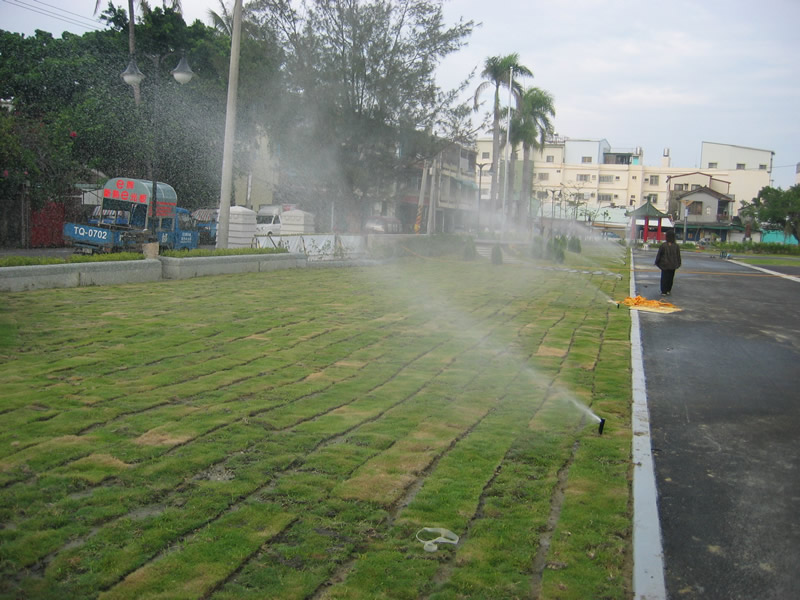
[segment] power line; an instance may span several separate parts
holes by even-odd
[[[97,19],[86,17],[80,14],[72,12],[54,5],[44,2],[40,0],[33,0],[35,3],[43,5],[53,9],[79,18],[89,22],[94,25],[101,24],[101,20]]]
[[[9,4],[29,11],[38,14],[72,25],[85,29],[96,30],[100,30],[99,22],[76,15],[88,22],[81,22],[71,17],[57,13],[28,4],[20,0],[2,0]],[[52,7],[68,14],[75,14],[56,7]],[[46,4],[42,3],[46,6],[51,6]]]

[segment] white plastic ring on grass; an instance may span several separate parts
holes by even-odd
[[[416,539],[423,544],[423,549],[428,552],[434,552],[438,550],[438,544],[446,543],[456,545],[459,540],[459,536],[447,529],[443,528],[425,527],[418,531],[416,535]],[[428,540],[422,539],[419,535],[424,532],[439,535],[436,538]]]

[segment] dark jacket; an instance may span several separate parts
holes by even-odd
[[[665,242],[660,246],[656,256],[655,263],[661,270],[677,270],[681,265],[681,258],[679,246],[675,243]]]

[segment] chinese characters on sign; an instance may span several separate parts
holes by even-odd
[[[115,183],[115,189],[104,188],[103,192],[104,198],[107,198],[144,204],[148,204],[148,195],[141,193],[135,193],[135,181],[131,180],[119,179]]]

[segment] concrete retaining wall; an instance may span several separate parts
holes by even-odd
[[[281,269],[368,266],[376,265],[376,261],[366,259],[344,260],[309,261],[304,254],[267,254],[188,258],[182,259],[166,257],[133,261],[84,263],[0,268],[0,291],[15,292],[40,289],[150,282],[166,279],[175,280],[206,276],[253,272],[267,272]]]
[[[0,291],[16,292],[40,289],[150,282],[162,280],[162,263],[154,258],[145,260],[48,265],[34,266],[8,267],[0,269]]]
[[[163,268],[163,279],[186,279],[205,276],[251,272],[264,272],[282,269],[305,267],[307,263],[306,256],[302,254],[293,254],[263,254],[205,257],[181,259],[166,257],[160,257]]]

